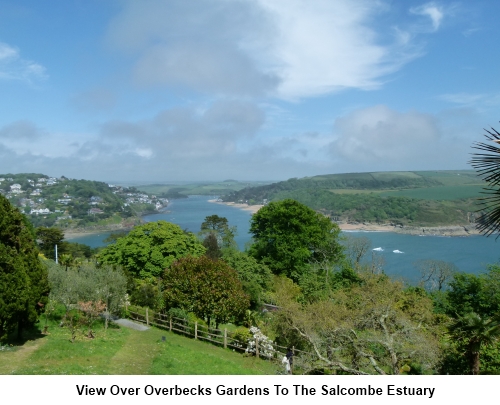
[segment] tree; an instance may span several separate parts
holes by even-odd
[[[347,235],[344,240],[345,250],[346,256],[350,262],[353,267],[359,264],[363,256],[367,253],[371,246],[371,241],[366,237],[354,237]]]
[[[449,285],[450,289],[447,294],[447,304],[446,312],[453,320],[449,330],[454,344],[446,357],[445,372],[479,374],[481,369],[480,360],[481,356],[485,354],[485,349],[497,342],[500,335],[500,265],[490,265],[487,273],[478,275],[462,273],[456,273]],[[461,368],[460,362],[456,361],[456,357],[464,354],[468,361],[467,368]],[[451,366],[451,370],[446,369]]]
[[[46,257],[51,259],[55,259],[55,247],[57,244],[60,254],[61,252],[61,246],[63,242],[64,238],[64,234],[62,230],[58,228],[38,227],[36,230],[36,235],[37,239],[40,249]]]
[[[339,242],[340,229],[326,217],[321,214],[294,200],[287,199],[276,202],[272,202],[262,208],[252,217],[250,231],[253,235],[253,242],[248,253],[260,262],[267,265],[275,275],[283,274],[297,281],[312,261],[320,261],[325,259],[324,253],[327,252],[326,260],[337,261],[342,257],[343,248]]]
[[[269,268],[265,265],[257,262],[257,260],[245,253],[237,250],[228,249],[224,251],[222,259],[232,268],[236,270],[238,277],[242,284],[245,292],[249,295],[252,309],[259,309],[263,293],[271,286],[272,280],[272,273]]]
[[[485,135],[486,139],[493,143],[476,142],[473,147],[482,152],[474,154],[470,163],[475,168],[478,173],[489,185],[484,192],[487,196],[480,199],[481,209],[481,214],[477,220],[477,227],[479,231],[488,236],[500,230],[500,145],[500,133],[492,127],[491,130],[484,130],[488,133]]]
[[[0,195],[0,340],[5,339],[10,331],[17,326],[18,330],[18,337],[20,337],[23,329],[28,326],[34,324],[48,300],[49,288],[46,269],[41,263],[38,256],[39,252],[35,240],[34,230],[26,219],[7,199]]]
[[[96,308],[101,308],[101,311],[106,309],[106,326],[110,314],[116,314],[124,302],[126,294],[126,286],[127,280],[121,268],[105,265],[98,267],[92,263],[85,263],[80,265],[77,269],[71,268],[66,270],[63,266],[57,264],[47,259],[46,264],[48,270],[51,289],[50,296],[51,299],[64,305],[66,309],[66,317],[72,308],[79,308],[91,315]]]
[[[433,290],[442,291],[444,287],[446,287],[453,276],[459,269],[452,263],[438,260],[422,260],[415,263],[421,275],[420,282],[422,286],[430,291]]]
[[[209,233],[205,238],[203,241],[203,245],[206,249],[206,256],[214,260],[218,259],[222,256],[222,252],[219,246],[216,235],[213,233]]]
[[[240,317],[249,306],[248,296],[244,292],[241,283],[238,279],[236,271],[223,261],[216,261],[204,256],[198,258],[192,257],[185,257],[176,261],[165,270],[163,278],[163,287],[166,309],[179,308],[193,313],[197,316],[206,320],[208,325],[215,319],[216,329],[219,324]]]
[[[482,317],[475,312],[470,312],[460,317],[450,326],[450,331],[455,338],[466,347],[466,353],[469,363],[469,370],[472,375],[478,375],[480,372],[480,353],[482,347],[494,345],[500,338],[500,319],[497,317],[492,318]]]
[[[362,283],[353,284],[349,287],[336,290],[328,300],[321,300],[308,304],[301,303],[298,287],[282,280],[276,285],[275,294],[280,310],[275,312],[274,321],[275,333],[304,350],[304,354],[297,357],[296,361],[306,372],[313,373],[329,371],[351,374],[400,374],[402,369],[409,369],[413,372],[427,373],[432,371],[439,358],[439,348],[432,307],[432,302],[421,289],[405,289],[402,283],[391,281],[386,275],[363,274]]]
[[[229,227],[227,218],[216,215],[212,215],[206,217],[200,228],[200,235],[205,237],[205,241],[210,234],[216,237],[219,248],[232,248],[236,246],[234,239],[236,235],[236,227]]]
[[[103,263],[120,265],[132,274],[135,278],[153,280],[161,275],[166,267],[170,266],[175,260],[187,255],[200,256],[205,253],[205,249],[201,243],[194,234],[184,232],[179,226],[163,221],[157,221],[134,227],[127,236],[117,239],[116,243],[109,245],[100,252],[99,258]]]

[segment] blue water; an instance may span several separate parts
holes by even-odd
[[[491,237],[487,238],[483,236],[453,237],[427,236],[419,236],[399,234],[388,232],[349,232],[348,235],[367,237],[372,242],[371,251],[365,257],[364,262],[370,262],[372,254],[383,260],[383,268],[386,273],[392,276],[406,279],[412,281],[417,281],[419,276],[415,263],[420,260],[441,260],[455,264],[459,270],[470,273],[478,273],[483,272],[488,264],[497,263],[500,259],[500,237],[498,241]],[[373,251],[381,247],[384,251]],[[404,253],[394,253],[395,249]]]
[[[365,236],[371,240],[371,249],[380,248],[384,251],[369,251],[365,258],[366,262],[370,261],[373,253],[377,259],[383,259],[383,268],[386,273],[397,278],[404,278],[411,281],[417,281],[419,273],[414,265],[418,260],[430,259],[447,261],[453,263],[462,271],[472,273],[479,273],[485,270],[486,265],[500,261],[500,237],[497,242],[493,237],[487,238],[482,236],[456,237],[420,236],[405,235],[388,232],[348,232],[352,236]],[[195,233],[199,232],[201,224],[207,216],[215,214],[227,218],[230,226],[237,226],[237,232],[236,241],[240,249],[244,249],[246,243],[250,241],[249,229],[251,214],[247,211],[225,205],[207,202],[215,197],[199,196],[192,196],[186,199],[174,200],[168,204],[167,212],[145,216],[144,220],[148,222],[162,220],[174,223],[187,230]],[[98,235],[90,235],[71,239],[71,241],[86,244],[92,247],[104,246],[103,241],[111,232],[105,232]],[[395,249],[404,253],[392,253]]]

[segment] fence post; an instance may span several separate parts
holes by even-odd
[[[290,374],[293,374],[293,360],[295,356],[295,348],[296,347],[292,346],[292,357],[290,359]]]
[[[194,339],[197,340],[198,330],[198,325],[196,320],[195,325],[195,334]]]
[[[223,346],[226,350],[227,346],[227,328],[225,328],[224,331],[224,344]]]
[[[172,330],[172,317],[170,317],[169,328],[170,333]]]
[[[259,358],[259,347],[258,340],[257,337],[255,341],[256,351],[256,357]]]
[[[149,317],[148,308],[146,308],[146,323],[149,327]]]

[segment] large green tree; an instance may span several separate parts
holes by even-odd
[[[213,260],[205,256],[197,258],[193,257],[186,257],[178,260],[165,270],[163,278],[163,286],[166,309],[179,308],[194,313],[199,317],[205,319],[209,325],[213,319],[217,328],[219,324],[236,318],[242,315],[249,306],[249,300],[243,289],[242,285],[238,278],[236,271],[223,261],[219,260]]]
[[[194,234],[185,232],[177,225],[163,221],[157,221],[138,226],[132,229],[127,236],[119,238],[115,243],[108,246],[99,254],[99,260],[105,263],[119,265],[131,273],[135,278],[152,280],[162,275],[165,268],[169,266],[176,260],[187,255],[200,256],[205,253],[205,249],[201,243]]]
[[[265,264],[277,275],[285,275],[297,281],[306,270],[310,263],[317,261],[323,262],[327,260],[331,262],[338,261],[342,256],[343,248],[339,242],[340,228],[328,218],[321,214],[294,200],[287,199],[276,202],[272,202],[262,208],[252,217],[250,229],[254,242],[250,248],[249,253],[259,261]]]
[[[5,339],[8,333],[17,326],[19,337],[24,328],[33,324],[47,302],[49,290],[46,268],[42,265],[38,256],[39,252],[35,242],[34,230],[26,219],[7,199],[0,195],[0,339]]]

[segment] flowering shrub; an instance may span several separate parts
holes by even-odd
[[[269,359],[273,358],[275,352],[274,350],[273,343],[268,337],[263,334],[259,328],[254,326],[249,329],[249,331],[252,336],[248,341],[246,352],[249,353],[256,353],[256,344],[258,344],[259,350],[259,356]]]

